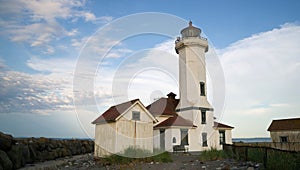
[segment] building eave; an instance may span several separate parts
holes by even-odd
[[[160,129],[194,129],[198,127],[194,125],[195,126],[168,126],[156,127],[152,128],[155,130]]]

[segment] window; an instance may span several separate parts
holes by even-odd
[[[225,130],[220,130],[219,133],[219,138],[220,144],[225,144]]]
[[[203,147],[207,147],[208,146],[207,141],[207,133],[202,133],[202,145]]]
[[[201,96],[205,96],[205,83],[204,82],[200,82],[200,94]]]
[[[203,111],[202,109],[201,114],[201,122],[202,124],[206,124],[206,111],[205,110]]]
[[[288,142],[288,137],[286,136],[281,136],[280,138],[280,142],[284,142],[282,143]]]
[[[180,129],[181,131],[181,145],[188,145],[188,129]]]
[[[132,111],[132,120],[140,120],[140,112],[136,111]]]
[[[177,138],[173,137],[172,142],[175,143],[176,143],[176,139]]]

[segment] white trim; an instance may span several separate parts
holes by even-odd
[[[114,120],[117,121],[132,108],[137,104],[141,106],[141,107],[146,113],[153,121],[158,122],[158,120],[152,116],[152,115],[145,107],[138,99],[135,103],[134,103],[121,114]]]
[[[198,127],[184,126],[164,126],[162,127],[157,127],[155,128],[154,126],[154,129],[184,129],[182,128],[187,129],[194,129]]]

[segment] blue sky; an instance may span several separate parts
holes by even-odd
[[[166,94],[171,91],[178,93],[178,63],[174,49],[174,41],[189,20],[201,28],[211,44],[209,55],[218,60],[224,82],[213,76],[214,63],[208,59],[209,74],[211,79],[210,98],[212,104],[222,105],[216,114],[221,122],[234,126],[233,137],[247,137],[268,136],[267,129],[272,119],[300,117],[300,92],[299,88],[300,56],[300,1],[243,1],[239,0],[217,1],[105,1],[87,0],[30,1],[20,0],[6,1],[0,0],[0,7],[0,81],[0,130],[18,136],[75,137],[93,136],[93,126],[89,123],[111,105],[133,98],[140,98],[146,106],[155,98]],[[162,34],[149,33],[133,34],[123,39],[117,39],[119,33],[128,32],[142,25],[146,25],[145,29],[162,31]],[[214,83],[225,89],[224,103],[219,104]],[[162,16],[154,19],[141,17],[144,12],[156,12]],[[83,74],[75,74],[80,70],[93,76],[85,81]],[[134,21],[123,22],[133,17],[140,16]],[[106,56],[99,59],[99,55],[107,52]],[[131,82],[122,82],[124,76]],[[171,20],[163,20],[166,15]]]

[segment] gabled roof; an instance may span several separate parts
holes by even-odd
[[[183,118],[183,117],[177,115],[172,117],[171,117],[160,123],[153,128],[165,128],[175,126],[180,126],[193,128],[191,127],[198,127],[194,125],[193,122],[190,121]]]
[[[175,111],[177,106],[179,102],[179,99],[171,98],[160,98],[160,99],[154,102],[146,107],[153,116],[172,116],[177,115],[176,111]]]
[[[139,99],[135,99],[124,103],[119,104],[111,107],[107,110],[100,116],[95,120],[91,123],[93,124],[104,123],[114,121],[124,112],[134,104],[139,101]]]
[[[268,131],[276,131],[293,130],[300,130],[300,118],[294,118],[290,119],[287,119],[273,120],[271,124],[268,129]]]
[[[214,127],[216,128],[220,128],[233,129],[234,127],[224,124],[217,122],[214,121]]]

